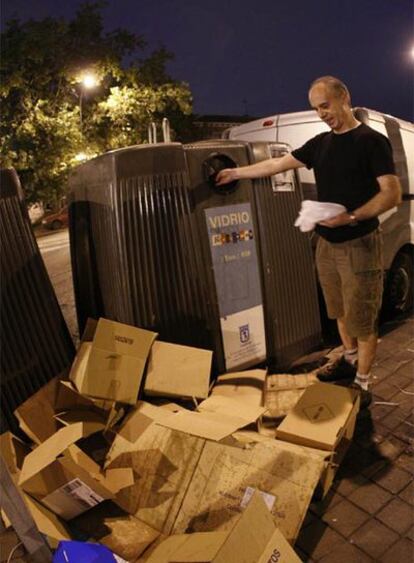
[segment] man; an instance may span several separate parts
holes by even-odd
[[[356,119],[352,111],[349,91],[343,82],[331,76],[325,76],[314,80],[309,91],[309,102],[330,130],[311,139],[300,148],[280,158],[270,159],[250,166],[221,170],[215,179],[218,186],[238,179],[268,176],[290,169],[305,167],[314,169],[319,201],[343,204],[347,211],[317,225],[315,230],[319,234],[316,251],[316,261],[319,278],[330,318],[336,319],[344,350],[341,358],[318,373],[319,380],[329,382],[353,378],[353,385],[361,391],[362,403],[369,404],[370,396],[368,389],[377,343],[377,320],[381,303],[383,282],[382,243],[378,215],[399,204],[401,199],[401,187],[394,168],[391,146],[387,138]]]

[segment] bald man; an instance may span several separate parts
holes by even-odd
[[[318,378],[325,382],[336,382],[346,380],[361,392],[361,403],[365,408],[372,400],[368,390],[377,346],[377,326],[382,297],[383,279],[382,241],[378,216],[401,202],[401,187],[395,172],[391,146],[387,138],[356,119],[352,111],[350,92],[343,82],[331,75],[317,78],[311,85],[309,91],[309,101],[311,106],[329,127],[330,131],[322,133],[311,139],[301,147],[280,158],[274,158],[249,166],[223,170],[217,175],[216,182],[218,186],[243,178],[256,178],[273,175],[291,169],[306,167],[314,170],[319,201],[343,204],[347,211],[316,225],[318,240],[316,250],[316,264],[329,318],[336,319],[339,333],[344,349],[343,355],[334,363],[319,371]]]

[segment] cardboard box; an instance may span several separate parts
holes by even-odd
[[[91,329],[91,323],[87,328],[71,370],[69,377],[79,392],[94,397],[111,400],[132,405],[136,403],[149,352],[157,334],[149,331],[101,318],[97,323],[95,329]]]
[[[267,494],[272,506],[272,515],[276,524],[290,541],[296,537],[314,490],[325,464],[326,452],[315,452],[311,449],[266,438],[254,433],[255,438],[244,432],[242,441],[229,436],[232,445],[220,443],[196,436],[169,426],[172,417],[168,410],[141,403],[142,408],[138,408],[127,420],[114,441],[109,457],[111,467],[131,467],[136,475],[135,485],[117,494],[117,503],[149,525],[164,534],[216,530],[227,531],[233,525],[245,502],[256,488]],[[219,419],[223,417],[221,412],[217,410],[214,416]]]
[[[176,535],[169,537],[158,546],[147,560],[147,563],[167,563],[178,562],[182,563],[199,561],[205,563],[228,563],[232,561],[242,561],[246,563],[265,563],[276,561],[283,563],[299,563],[300,560],[281,533],[275,527],[273,519],[260,495],[256,493],[229,532],[211,532]]]
[[[356,390],[341,386],[323,383],[317,383],[307,388],[299,400],[278,427],[276,431],[277,439],[322,450],[329,452],[328,465],[321,479],[322,495],[326,494],[333,480],[336,469],[344,456],[352,438],[360,403],[359,394]]]
[[[316,373],[293,374],[276,374],[268,375],[265,386],[264,395],[264,403],[267,408],[265,418],[275,419],[279,419],[287,415],[300,398],[306,388],[318,382]]]
[[[218,377],[212,391],[211,395],[219,395],[232,398],[248,403],[254,406],[264,406],[263,395],[267,373],[266,370],[257,369],[255,370],[249,370],[242,372],[235,372],[222,375]]]
[[[147,395],[161,395],[169,397],[194,397],[200,399],[204,399],[208,397],[212,357],[212,352],[208,350],[156,341],[151,348],[144,389]]]
[[[21,495],[29,510],[40,532],[46,536],[49,544],[52,548],[57,546],[59,541],[70,539],[70,534],[68,530],[58,517],[45,507],[38,503],[22,490],[17,490],[16,493]],[[0,450],[4,460],[16,485],[17,485],[25,456],[31,452],[30,448],[10,432],[6,432],[0,436]],[[2,510],[2,518],[7,528],[12,525],[8,517]]]
[[[108,498],[114,498],[116,493],[123,487],[131,485],[133,481],[132,469],[125,469],[108,472],[104,475],[96,463],[76,446],[77,441],[96,432],[97,424],[76,423],[61,429],[26,456],[19,478],[19,486],[26,492],[63,519],[68,520],[78,515]]]
[[[112,401],[98,403],[94,399],[83,396],[75,389],[71,382],[63,380],[58,376],[51,380],[17,408],[14,413],[23,432],[36,444],[40,444],[53,435],[71,419],[80,421],[99,420],[107,428],[113,425],[117,418],[120,406]]]

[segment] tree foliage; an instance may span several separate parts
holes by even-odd
[[[144,58],[146,44],[144,38],[122,28],[108,33],[103,28],[102,14],[103,2],[87,3],[81,6],[72,21],[50,18],[39,21],[8,21],[2,37],[2,55],[0,63],[0,97],[2,108],[2,122],[0,126],[2,165],[16,168],[24,185],[28,201],[42,200],[48,202],[56,200],[64,193],[67,175],[71,167],[78,163],[79,153],[91,156],[116,148],[146,142],[148,122],[164,117],[169,117],[178,137],[191,112],[191,94],[187,84],[174,81],[166,72],[166,64],[173,56],[162,47]],[[87,92],[80,82],[85,71],[92,72],[98,79],[98,86]]]

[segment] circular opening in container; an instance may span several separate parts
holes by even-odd
[[[236,189],[239,180],[234,180],[228,184],[221,186],[216,186],[216,175],[222,170],[228,168],[236,168],[237,165],[233,159],[226,155],[221,153],[212,153],[203,163],[205,177],[211,188],[217,193],[226,194],[232,192]]]

